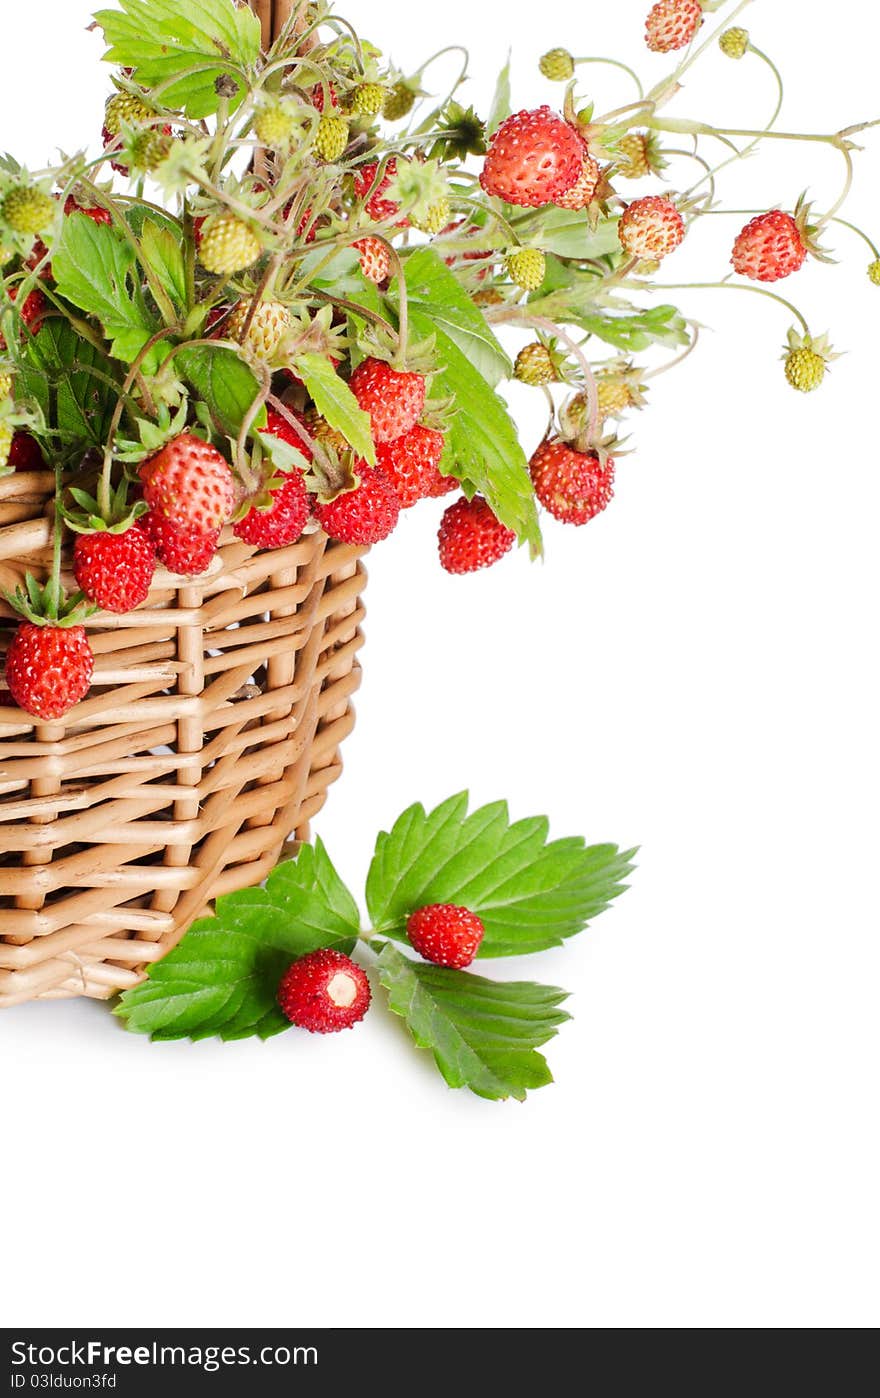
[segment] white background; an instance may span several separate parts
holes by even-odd
[[[452,1093],[379,1009],[355,1032],[325,1039],[294,1032],[268,1044],[155,1046],[123,1032],[100,1004],[39,1004],[0,1015],[4,1186],[0,1315],[9,1324],[263,1324],[567,1326],[864,1326],[878,1323],[877,946],[877,332],[880,291],[866,281],[867,249],[841,231],[836,269],[814,265],[784,287],[844,351],[821,393],[805,399],[786,387],[778,357],[789,316],[756,296],[685,292],[683,306],[713,329],[685,368],[657,381],[609,512],[582,531],[548,525],[546,565],[530,567],[522,554],[474,579],[447,579],[434,559],[432,506],[414,514],[372,558],[365,677],[345,774],[318,826],[335,859],[353,881],[364,875],[374,834],[414,798],[433,803],[467,784],[479,801],[507,795],[516,816],[547,810],[555,831],[643,846],[632,890],[577,943],[499,974],[528,973],[572,988],[574,1021],[548,1049],[557,1081],[519,1107]],[[348,15],[405,66],[458,37],[473,47],[474,99],[484,103],[510,38],[518,99],[530,106],[559,93],[535,74],[536,54],[552,43],[634,59],[652,83],[669,67],[642,47],[643,0],[599,7],[544,0],[538,25],[531,8],[453,0],[413,11],[410,0],[349,0]],[[4,6],[5,77],[0,99],[3,145],[37,166],[61,138],[66,149],[95,140],[103,98],[98,39],[83,32],[88,0]],[[789,83],[784,129],[827,130],[876,116],[880,14],[859,5],[858,27],[829,24],[826,0],[801,0],[794,28],[786,6],[759,2],[747,16],[756,41],[784,63]],[[820,207],[837,197],[839,167],[825,147],[778,144],[727,183],[732,207],[788,203],[808,184]],[[760,124],[772,90],[756,60],[737,65],[713,54],[677,108],[733,125]],[[723,275],[738,219],[707,219],[666,268],[674,281]],[[850,216],[879,232],[880,134],[868,135]],[[625,79],[585,69],[602,108],[629,100]],[[517,388],[514,400],[530,449],[542,430],[536,399]]]

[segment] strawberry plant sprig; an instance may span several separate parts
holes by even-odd
[[[542,816],[511,822],[504,801],[468,812],[468,793],[459,793],[431,811],[414,804],[377,840],[365,887],[371,929],[363,932],[357,903],[341,879],[320,840],[277,865],[264,886],[218,897],[213,916],[197,921],[177,947],[151,969],[145,982],[122,995],[116,1011],[128,1029],[159,1040],[269,1038],[294,1026],[323,1034],[351,1027],[366,1016],[372,997],[369,981],[354,952],[371,967],[393,1013],[403,1018],[417,1046],[428,1049],[446,1082],[492,1100],[517,1098],[553,1080],[539,1049],[570,1016],[559,1007],[568,996],[556,987],[491,979],[473,972],[473,962],[543,952],[579,933],[624,891],[635,853],[610,844],[587,846],[580,837],[548,841],[548,821]]]
[[[695,349],[699,323],[672,303],[668,293],[706,286],[755,292],[793,318],[784,343],[784,381],[803,393],[817,389],[836,353],[793,301],[770,288],[828,254],[823,244],[838,229],[861,238],[870,252],[869,279],[880,286],[877,242],[840,214],[854,178],[855,138],[878,122],[800,134],[781,128],[782,80],[775,62],[738,22],[750,0],[661,0],[646,6],[644,39],[657,82],[625,58],[551,48],[538,65],[559,101],[516,111],[509,60],[484,113],[467,102],[467,51],[449,45],[410,73],[401,70],[324,1],[292,0],[288,21],[266,52],[255,10],[238,0],[118,0],[95,15],[112,69],[102,129],[90,147],[41,170],[0,158],[0,472],[57,467],[61,543],[89,600],[106,611],[142,605],[157,570],[189,578],[223,566],[222,546],[233,536],[255,548],[285,547],[318,524],[334,539],[366,547],[387,538],[407,508],[461,490],[444,508],[438,534],[439,560],[448,573],[467,574],[500,561],[518,540],[535,557],[543,550],[539,514],[581,526],[608,508],[622,452],[614,427],[646,403],[645,388]],[[783,208],[728,211],[719,198],[722,172],[751,153],[795,140],[826,145],[844,161],[843,188],[831,199],[790,196]],[[773,112],[764,125],[721,125],[684,109],[692,67],[733,61],[757,65],[773,79]],[[685,259],[705,217],[746,219],[731,247],[732,270],[698,282],[658,275]],[[511,381],[536,387],[549,403],[545,438],[524,448],[505,394]],[[437,58],[455,59],[450,86],[438,99],[429,92]],[[605,110],[583,83],[624,89]],[[110,575],[125,565],[138,584],[120,591]]]

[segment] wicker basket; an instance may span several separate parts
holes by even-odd
[[[0,690],[0,1008],[28,1000],[82,995],[104,998],[137,982],[145,965],[163,956],[212,897],[265,879],[292,831],[302,840],[340,770],[338,746],[354,724],[349,699],[358,684],[363,550],[332,543],[317,530],[287,549],[259,553],[227,534],[210,570],[193,582],[159,570],[147,603],[129,615],[98,614],[88,626],[97,666],[92,692],[58,724],[35,724]],[[0,588],[15,588],[27,570],[45,578],[50,562],[51,474],[18,474],[0,481]],[[8,641],[11,610],[3,605],[3,649]]]

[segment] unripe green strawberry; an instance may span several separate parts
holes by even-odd
[[[0,399],[4,399],[11,396],[13,380],[10,372],[0,372]]]
[[[254,132],[261,145],[274,149],[283,148],[288,142],[296,127],[296,120],[292,112],[279,103],[271,103],[260,109],[254,119]]]
[[[537,291],[543,283],[546,273],[546,261],[544,253],[537,249],[529,248],[521,248],[510,254],[507,260],[507,270],[512,282],[528,291]]]
[[[731,59],[741,59],[747,51],[749,46],[749,34],[746,29],[739,27],[732,27],[722,33],[719,39],[719,45],[723,53]]]
[[[868,267],[868,276],[873,285],[880,286],[880,258],[876,258]]]
[[[0,474],[3,474],[8,466],[14,433],[12,425],[6,421],[0,419]]]
[[[277,301],[261,301],[250,315],[252,302],[244,300],[237,305],[229,317],[226,328],[226,335],[240,343],[248,357],[262,361],[270,361],[291,329],[292,322],[291,314],[287,306]]]
[[[542,75],[552,81],[567,82],[574,76],[575,64],[573,57],[569,51],[560,47],[550,50],[541,57],[539,67]]]
[[[423,219],[418,219],[411,213],[410,222],[421,231],[434,235],[438,234],[450,223],[451,209],[449,199],[443,199],[429,206],[427,213]]]
[[[789,333],[783,356],[785,375],[789,384],[798,391],[806,393],[816,390],[823,382],[828,362],[838,357],[832,350],[827,336],[813,337],[807,333],[801,334],[793,328]]]
[[[256,234],[250,226],[231,212],[223,212],[209,218],[203,226],[199,248],[199,260],[206,270],[216,275],[232,275],[249,267],[258,259],[262,252],[262,246]]]
[[[599,412],[602,419],[612,416],[618,416],[625,412],[631,405],[631,401],[629,389],[624,379],[613,375],[599,377],[597,381],[597,393]]]
[[[349,108],[352,113],[358,116],[372,117],[378,115],[383,109],[386,96],[385,88],[381,84],[374,82],[366,82],[357,86],[351,95]]]
[[[558,376],[551,352],[545,344],[534,342],[521,349],[517,355],[514,367],[514,377],[519,381],[532,386],[544,386],[557,381]]]
[[[349,126],[345,118],[333,113],[326,113],[320,119],[315,136],[315,149],[318,156],[323,162],[332,163],[338,161],[345,151],[349,137]]]
[[[623,136],[618,143],[618,149],[620,157],[618,161],[618,171],[621,176],[628,179],[639,179],[648,175],[651,169],[648,156],[647,141],[644,135],[638,132],[630,132]]]
[[[401,120],[409,114],[415,104],[416,96],[415,90],[405,80],[398,80],[385,96],[383,108],[383,116],[390,121]]]
[[[16,232],[27,235],[35,235],[43,231],[52,223],[56,210],[56,203],[49,195],[32,186],[21,186],[11,189],[4,197],[0,211],[4,220]]]
[[[104,126],[110,136],[120,135],[123,125],[136,126],[151,122],[156,114],[143,100],[131,93],[119,92],[109,99],[105,107]]]
[[[146,128],[134,138],[127,150],[131,158],[131,168],[137,171],[148,173],[153,172],[170,153],[173,145],[173,137],[156,128]]]

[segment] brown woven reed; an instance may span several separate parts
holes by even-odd
[[[160,571],[144,607],[123,617],[98,614],[88,626],[97,664],[92,692],[58,724],[35,724],[0,690],[0,1008],[28,1000],[82,995],[103,998],[137,982],[145,965],[161,957],[214,896],[263,881],[292,831],[302,840],[340,770],[338,747],[353,725],[350,697],[358,686],[363,550],[332,543],[317,530],[285,550],[258,553],[228,534],[209,572],[192,582]],[[51,474],[34,472],[0,479],[0,588],[15,588],[27,569],[44,578],[50,562]],[[1,609],[4,651],[13,614],[5,605]]]

